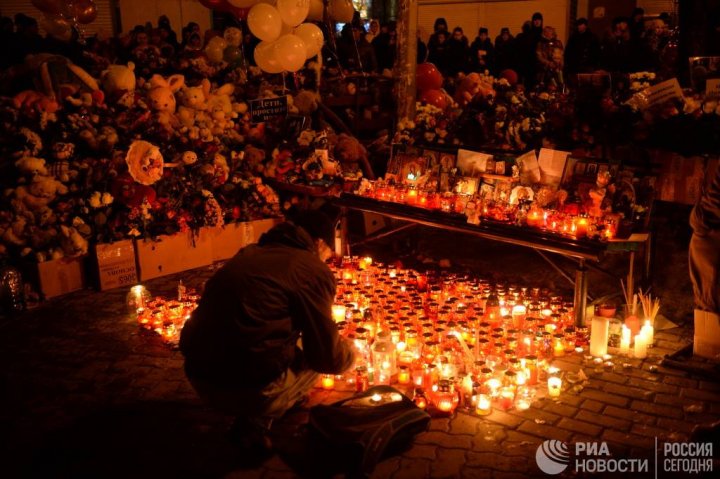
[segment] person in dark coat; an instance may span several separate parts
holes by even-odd
[[[443,75],[447,75],[448,69],[449,69],[448,44],[447,32],[440,31],[436,33],[433,46],[428,45],[428,62],[434,64]]]
[[[339,335],[331,314],[336,291],[335,277],[324,261],[331,253],[327,244],[333,241],[334,228],[328,217],[318,212],[305,212],[296,216],[293,221],[279,224],[261,237],[258,243],[243,248],[208,280],[198,307],[181,332],[180,348],[185,358],[185,370],[188,378],[200,397],[212,406],[237,417],[232,430],[234,437],[251,454],[263,455],[272,449],[267,435],[273,419],[280,417],[303,397],[316,382],[318,373],[339,374],[352,366],[354,359],[353,346]]]
[[[432,53],[435,48],[439,42],[438,35],[442,33],[444,37],[444,41],[448,41],[449,34],[447,22],[444,18],[440,17],[435,20],[434,25],[434,29],[433,33],[429,36],[428,47],[429,53]]]
[[[514,50],[514,37],[512,36],[508,27],[503,27],[500,34],[495,39],[495,45],[494,43],[496,71],[499,73],[507,69],[513,68],[513,60],[515,55]]]
[[[491,74],[495,72],[495,50],[491,40],[489,38],[488,29],[482,26],[479,30],[478,35],[474,40],[470,47],[470,60],[474,71],[481,72],[488,70]]]
[[[618,17],[613,20],[610,34],[603,42],[601,49],[601,64],[602,68],[611,72],[627,72],[631,66],[631,46],[628,19],[624,17]]]
[[[645,37],[645,21],[644,19],[645,13],[644,9],[639,7],[634,9],[630,18],[629,29],[630,33],[630,37],[634,40],[639,40]]]
[[[360,25],[355,25],[351,26],[352,38],[351,42],[343,38],[339,41],[338,50],[341,66],[347,70],[352,71],[375,72],[378,68],[374,50],[365,38],[365,33],[364,28]]]
[[[689,262],[690,276],[693,287],[696,309],[720,314],[720,167],[717,167],[713,180],[708,185],[704,185],[699,198],[690,215],[690,222],[693,232],[689,247]]]
[[[450,76],[454,76],[461,72],[465,72],[469,71],[469,43],[461,27],[455,27],[452,36],[448,41],[448,53],[447,74]]]
[[[383,70],[387,69],[392,70],[395,61],[396,47],[396,32],[394,24],[385,23],[380,27],[380,32],[373,40],[371,45],[373,49],[376,59],[378,72],[382,73]]]
[[[576,28],[570,37],[564,52],[565,58],[565,66],[566,78],[572,82],[576,74],[581,73],[588,73],[593,71],[598,67],[600,56],[600,42],[596,35],[588,29],[588,23],[586,18],[579,18],[576,22]]]
[[[515,39],[513,51],[514,50],[513,69],[519,76],[521,82],[525,82],[529,75],[533,74],[535,62],[535,52],[532,48],[533,43],[533,39],[531,35],[531,21],[526,21],[522,26],[520,32]]]

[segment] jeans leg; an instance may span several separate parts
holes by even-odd
[[[262,414],[263,416],[273,418],[279,418],[284,414],[310,390],[316,382],[319,374],[309,369],[304,369],[297,372],[288,369],[279,380],[271,384],[263,390],[262,394],[267,398],[266,405]]]

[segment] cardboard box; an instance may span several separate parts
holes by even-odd
[[[49,299],[86,288],[85,287],[84,261],[85,257],[77,258],[65,258],[43,262],[37,264],[38,281],[41,294],[45,299]]]
[[[694,319],[695,324],[694,339],[694,354],[705,358],[716,359],[720,356],[720,316],[710,312],[695,310]]]
[[[135,246],[133,240],[124,240],[108,244],[99,244],[95,246],[95,253],[97,265],[98,282],[99,288],[103,291],[123,286],[128,286],[136,284],[138,280],[135,253]]]
[[[138,259],[140,280],[143,281],[212,264],[212,246],[209,235],[200,234],[194,237],[191,232],[187,232],[174,235],[157,237],[157,241],[147,240],[141,240],[136,243],[136,247]]]
[[[258,241],[260,236],[279,223],[279,219],[266,219],[248,222],[228,224],[221,227],[208,227],[202,228],[200,234],[209,237],[212,248],[212,262],[224,261],[231,258],[242,248]]]

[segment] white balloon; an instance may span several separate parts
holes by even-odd
[[[288,25],[294,27],[302,23],[307,17],[310,7],[310,0],[277,0],[277,9],[279,12],[283,22]]]
[[[264,41],[275,41],[280,35],[282,27],[282,21],[279,13],[275,7],[262,3],[258,3],[251,8],[248,14],[247,21],[250,31],[258,38]]]
[[[350,0],[330,0],[329,9],[330,16],[340,23],[347,23],[352,21],[354,13],[354,8]]]
[[[291,34],[287,34],[279,38],[274,44],[274,48],[275,56],[283,69],[292,72],[299,70],[304,64],[307,57],[306,52],[306,47],[302,39],[295,35]]]
[[[323,17],[324,5],[322,0],[310,0],[309,12],[306,20],[317,21],[323,21]]]
[[[255,47],[254,54],[254,58],[256,63],[259,68],[268,73],[279,73],[283,71],[283,67],[280,64],[275,55],[275,42],[262,41]]]
[[[239,8],[248,8],[258,3],[258,0],[228,0],[228,4],[229,3],[233,6]]]
[[[294,29],[294,34],[304,41],[306,48],[306,55],[308,59],[318,54],[323,46],[324,40],[322,30],[314,24],[310,23],[303,23]]]

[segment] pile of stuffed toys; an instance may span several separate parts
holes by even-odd
[[[134,237],[154,238],[159,235],[281,215],[279,196],[264,182],[266,177],[285,182],[324,185],[360,176],[358,164],[365,151],[356,139],[321,129],[300,131],[290,139],[283,137],[281,122],[251,123],[248,100],[252,97],[279,96],[259,71],[251,68],[233,82],[221,83],[210,77],[188,84],[183,74],[153,75],[146,79],[136,75],[133,64],[109,66],[97,79],[62,56],[41,54],[27,59],[28,66],[34,73],[35,88],[0,100],[0,146],[3,192],[0,208],[0,254],[41,261],[85,254],[91,242],[105,242]],[[300,116],[313,114],[319,100],[314,92],[303,90],[288,96],[289,113]]]

